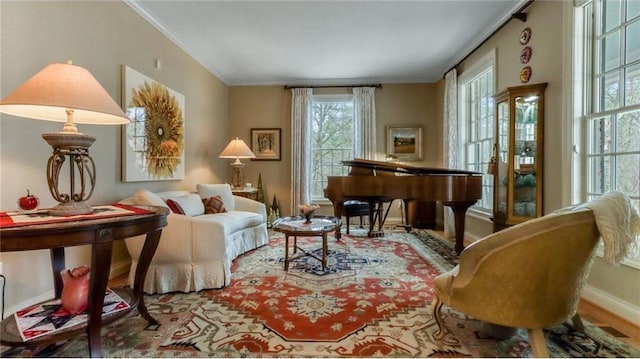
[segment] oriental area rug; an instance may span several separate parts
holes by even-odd
[[[269,244],[235,259],[232,270],[232,283],[226,288],[195,293],[174,293],[144,296],[149,312],[161,323],[160,327],[147,327],[146,321],[138,316],[126,318],[103,328],[103,355],[109,357],[439,357],[529,357],[531,352],[526,331],[520,329],[511,339],[499,340],[481,334],[482,323],[445,306],[443,310],[446,323],[454,338],[445,344],[432,339],[436,326],[430,312],[432,282],[437,275],[454,267],[457,258],[451,244],[429,231],[388,231],[383,238],[367,238],[364,231],[353,230],[351,235],[344,234],[339,242],[330,236],[327,268],[323,271],[320,262],[311,257],[304,257],[290,263],[288,272],[284,271],[284,236],[278,233],[271,233]],[[640,357],[640,352],[586,322],[587,334],[574,332],[569,322],[549,329],[545,333],[550,355],[554,357]],[[3,348],[2,356],[88,357],[86,338],[80,337],[66,342],[39,348]],[[320,237],[298,237],[298,244],[310,251],[320,251]]]

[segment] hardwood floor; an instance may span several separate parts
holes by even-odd
[[[615,337],[619,340],[632,346],[635,348],[640,350],[640,325],[633,323],[610,312],[584,299],[579,303],[578,313],[583,319],[596,326]]]

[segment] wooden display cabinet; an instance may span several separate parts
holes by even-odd
[[[496,127],[495,164],[494,179],[493,228],[494,232],[509,226],[523,222],[542,215],[543,174],[544,103],[544,93],[548,83],[511,87],[495,95]]]

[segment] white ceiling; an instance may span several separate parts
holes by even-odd
[[[523,5],[524,0],[366,1],[188,1],[126,0],[124,1],[210,71],[228,85],[271,85],[275,84],[302,85],[337,85],[371,83],[412,83],[437,81]]]

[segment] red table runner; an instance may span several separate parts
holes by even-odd
[[[33,212],[23,213],[18,211],[6,212],[0,212],[0,227],[4,228],[24,226],[39,224],[48,224],[62,222],[81,220],[88,220],[104,218],[125,216],[145,214],[150,214],[155,212],[136,207],[122,204],[114,204],[110,205],[93,206],[94,212],[90,214],[67,216],[51,216],[47,209],[38,210]]]

